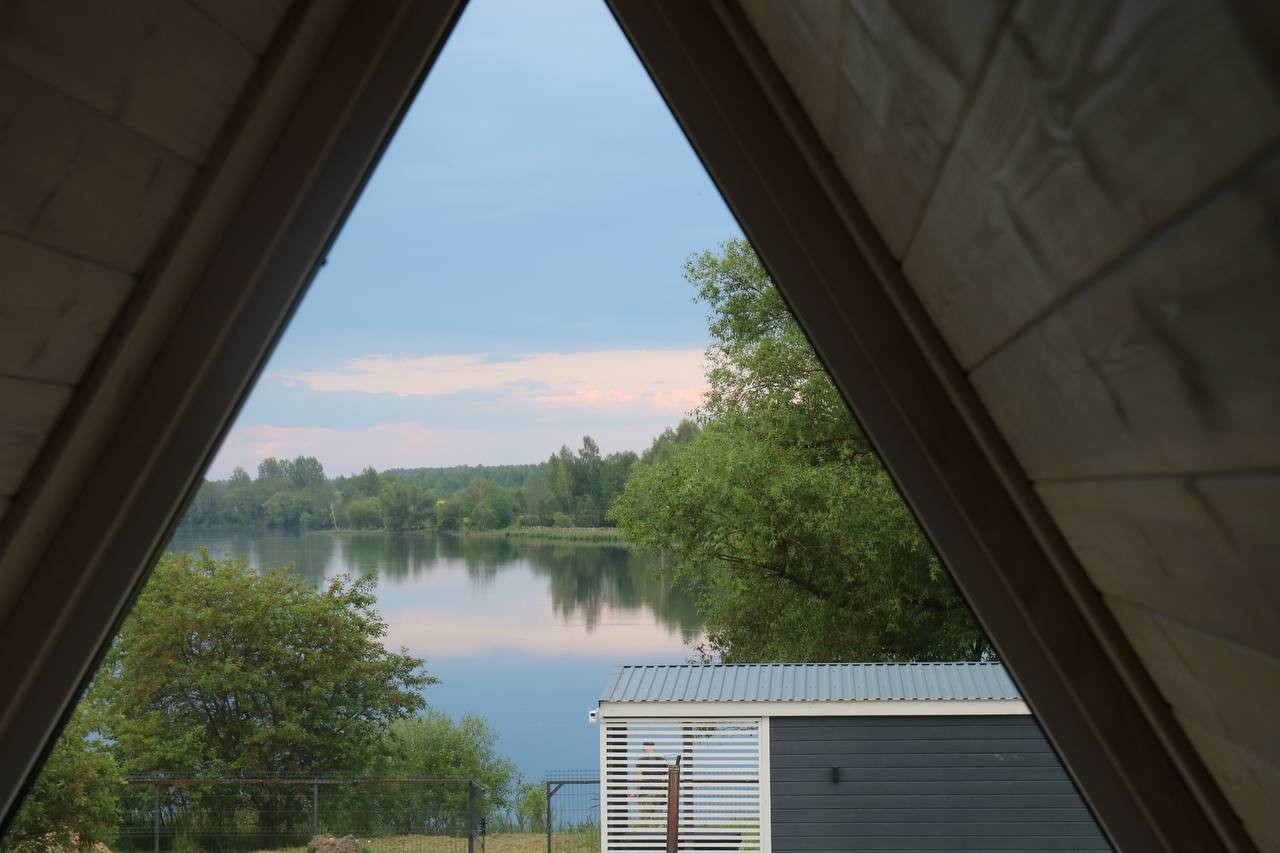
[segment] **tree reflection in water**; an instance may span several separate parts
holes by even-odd
[[[462,568],[478,587],[501,585],[504,572],[526,572],[545,579],[554,611],[562,622],[581,620],[590,631],[609,613],[650,611],[658,624],[692,642],[703,629],[692,595],[671,585],[654,556],[617,546],[588,543],[449,535],[322,532],[306,534],[251,530],[205,530],[181,528],[170,543],[170,550],[192,550],[207,546],[214,556],[243,555],[256,567],[292,564],[299,575],[313,582],[344,572],[354,574],[373,569],[383,580],[400,585],[429,582],[431,573]]]

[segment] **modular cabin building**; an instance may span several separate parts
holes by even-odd
[[[620,666],[600,700],[602,850],[609,853],[758,851],[762,853],[833,853],[841,851],[1102,851],[1112,849],[1001,663],[865,664],[807,664]]]

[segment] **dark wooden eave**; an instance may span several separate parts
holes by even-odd
[[[981,621],[1110,837],[1122,850],[1254,850],[1254,846],[1052,520],[878,231],[834,164],[805,111],[737,4],[609,0],[615,15]]]
[[[222,130],[213,158],[148,263],[138,290],[134,291],[0,524],[0,644],[8,661],[0,673],[0,813],[10,820],[13,804],[87,678],[188,498],[425,74],[460,13],[463,0],[294,3],[232,119]],[[171,55],[181,60],[183,44],[178,40]]]

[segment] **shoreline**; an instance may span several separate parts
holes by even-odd
[[[503,538],[513,540],[592,543],[627,548],[631,547],[618,528],[602,527],[561,528],[553,527],[514,527],[489,530],[444,530],[433,527],[401,530],[336,528],[332,527],[296,530],[277,528],[265,528],[215,525],[209,526],[192,525],[178,530],[227,532],[246,531],[257,533],[295,533],[301,535],[344,535],[377,536],[444,535],[465,538],[492,539]]]

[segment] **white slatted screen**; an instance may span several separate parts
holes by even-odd
[[[608,853],[660,853],[665,850],[668,808],[668,769],[680,759],[678,850],[682,853],[724,853],[728,851],[761,851],[761,759],[760,722],[756,719],[651,719],[609,719],[602,722],[604,850]]]

